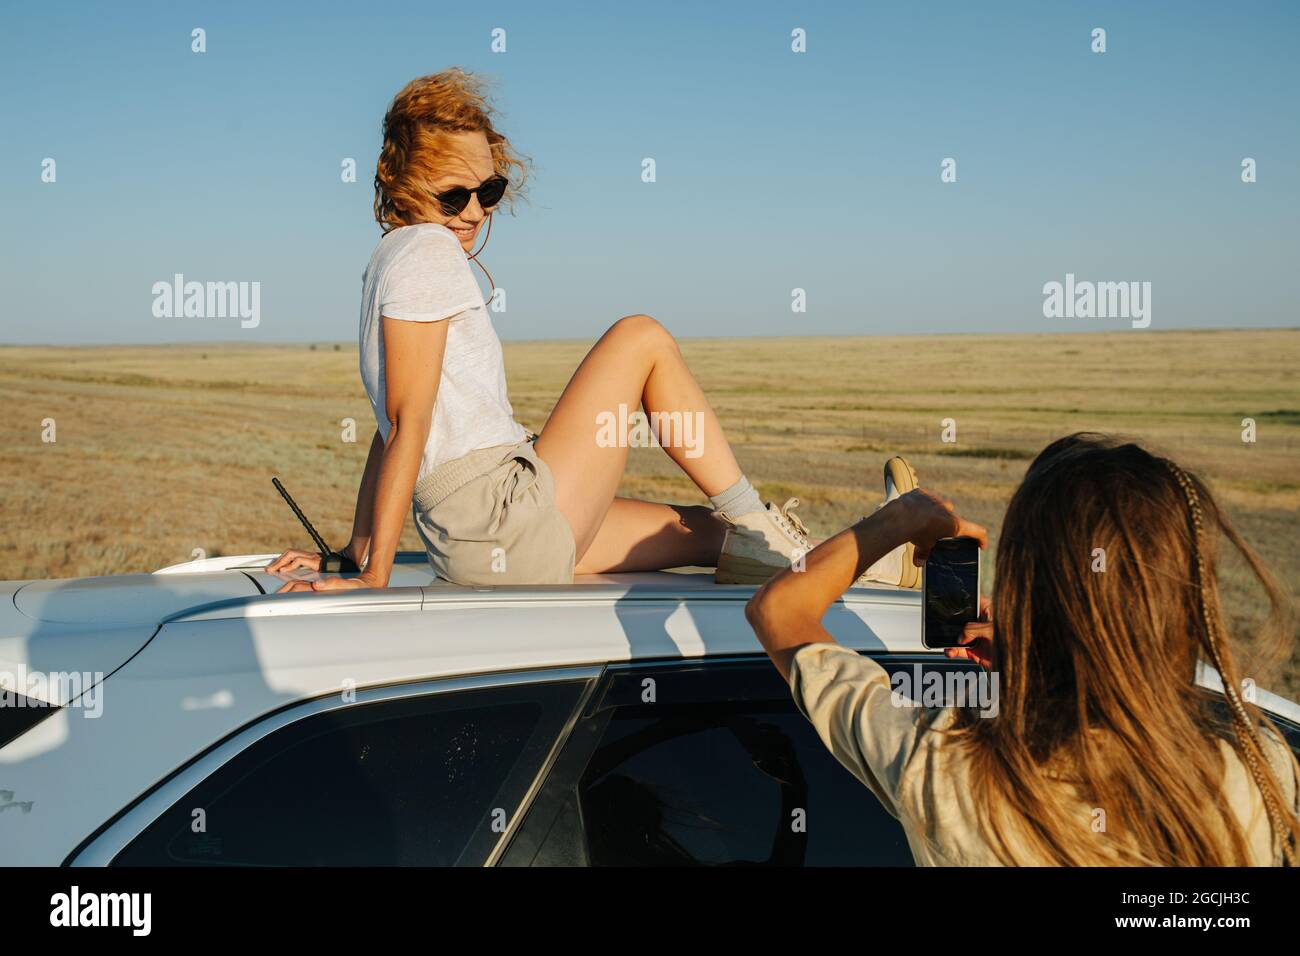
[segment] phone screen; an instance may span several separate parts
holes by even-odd
[[[953,538],[939,540],[931,551],[925,565],[923,579],[923,645],[928,648],[943,648],[959,646],[965,624],[979,619],[979,545],[974,538]]]

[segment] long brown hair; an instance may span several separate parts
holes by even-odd
[[[1229,742],[1260,792],[1270,823],[1275,853],[1292,863],[1300,827],[1260,741],[1262,733],[1282,737],[1264,714],[1239,692],[1241,676],[1230,652],[1216,577],[1217,545],[1224,537],[1238,549],[1268,597],[1270,612],[1265,631],[1279,641],[1291,638],[1291,604],[1258,558],[1231,525],[1202,482],[1171,461],[1101,435],[1076,434],[1052,443],[1034,460],[1006,512],[997,553],[993,616],[1000,695],[998,716],[984,720],[966,711],[957,723],[970,759],[972,792],[984,812],[994,851],[1004,863],[1179,865],[1243,865],[1251,861],[1246,837],[1223,791],[1225,764],[1219,741]],[[1213,696],[1195,684],[1199,660],[1218,668],[1225,690]],[[1063,805],[1063,779],[1094,809],[1084,820]],[[1104,810],[1104,834],[1094,825],[1096,809]]]

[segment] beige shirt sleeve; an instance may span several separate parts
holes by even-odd
[[[836,643],[815,643],[802,647],[792,658],[790,683],[794,701],[836,759],[868,787],[894,817],[899,817],[901,779],[923,732],[918,725],[924,711],[919,708],[894,705],[888,673],[876,662]]]

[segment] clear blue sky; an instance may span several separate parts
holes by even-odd
[[[809,333],[1036,332],[1130,327],[1122,320],[1044,319],[1042,284],[1065,278],[1151,281],[1153,328],[1296,325],[1300,302],[1300,3],[614,3],[253,2],[59,3],[10,0],[0,15],[0,275],[6,292],[0,342],[332,341],[355,338],[361,273],[379,234],[370,211],[381,118],[391,96],[410,78],[455,64],[493,76],[503,129],[535,163],[530,203],[499,219],[484,259],[507,294],[508,312],[493,317],[503,338],[592,337],[622,313],[651,312],[681,336]],[[180,271],[187,279],[260,281],[263,317],[255,330],[228,319],[154,319],[151,285]],[[340,182],[342,158],[358,160],[358,183]],[[791,314],[792,288],[807,289],[808,313]],[[792,28],[807,29],[807,54],[790,52]],[[1092,28],[1107,29],[1107,53],[1090,52]],[[940,183],[940,162],[956,158],[958,182]],[[207,53],[191,53],[191,28],[207,30]],[[1241,183],[1240,162],[1257,159],[1258,183]],[[492,28],[507,30],[507,53],[490,52]],[[57,184],[40,182],[43,158],[57,160]],[[642,158],[656,159],[658,182],[641,182]]]

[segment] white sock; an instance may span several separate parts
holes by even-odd
[[[715,511],[734,518],[742,515],[765,510],[760,497],[747,478],[742,474],[738,481],[717,495],[709,497]]]

